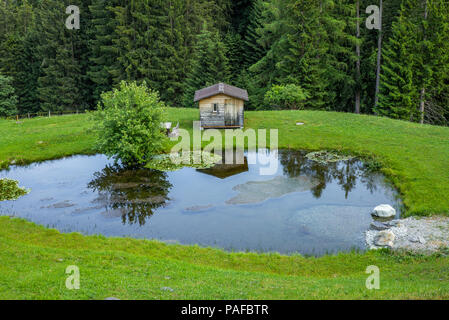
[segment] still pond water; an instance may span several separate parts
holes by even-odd
[[[278,157],[278,170],[274,175],[264,176],[259,175],[260,164],[221,165],[205,170],[188,168],[166,173],[149,169],[127,170],[115,165],[103,155],[89,156],[77,156],[23,166],[13,166],[10,170],[0,172],[0,176],[18,180],[21,186],[32,189],[29,194],[15,201],[8,201],[0,203],[0,214],[21,217],[42,225],[65,232],[156,239],[170,243],[196,244],[238,251],[277,252],[288,254],[295,253],[318,255],[365,248],[364,233],[372,222],[371,211],[375,206],[383,203],[392,204],[400,213],[400,203],[396,193],[385,181],[382,175],[369,171],[363,163],[356,159],[324,164],[306,159],[304,151],[280,150]]]

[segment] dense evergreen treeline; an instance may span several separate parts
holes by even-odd
[[[265,96],[273,85],[297,85],[308,95],[301,108],[369,113],[413,121],[449,125],[449,5],[447,0],[383,0],[382,31],[367,29],[365,8],[373,4],[380,5],[379,0],[132,0],[77,0],[81,13],[81,29],[69,31],[65,26],[66,8],[73,1],[49,0],[0,0],[0,74],[0,91],[9,92],[12,86],[18,101],[15,107],[0,107],[0,115],[52,110],[93,109],[101,93],[117,86],[121,80],[145,81],[160,93],[162,99],[172,106],[193,107],[193,93],[199,88],[221,81],[247,88],[250,95],[249,109],[269,109]]]

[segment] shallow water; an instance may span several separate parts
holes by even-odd
[[[21,186],[32,189],[29,194],[15,201],[0,202],[0,215],[17,216],[65,232],[80,232],[84,234],[102,234],[106,236],[126,236],[138,238],[157,239],[171,243],[194,244],[224,248],[228,250],[245,251],[292,253],[319,255],[354,249],[365,249],[364,234],[372,220],[370,213],[374,206],[384,203],[393,205],[400,213],[400,203],[395,192],[380,174],[368,171],[362,162],[354,159],[324,165],[307,159],[304,151],[280,150],[277,171],[274,175],[264,176],[259,175],[260,164],[218,165],[213,169],[201,170],[189,168],[167,173],[148,169],[124,170],[102,155],[90,156],[78,156],[32,164],[26,167],[14,166],[10,170],[0,172],[0,176],[18,180]]]

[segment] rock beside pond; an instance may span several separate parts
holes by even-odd
[[[394,243],[395,237],[396,237],[394,233],[392,231],[388,230],[382,230],[384,231],[380,231],[375,237],[374,240],[374,244],[379,247],[387,247],[392,248]]]
[[[370,229],[379,231],[386,230],[392,227],[391,226],[390,224],[389,224],[377,221],[371,222]]]
[[[417,243],[426,244],[427,241],[425,240],[423,236],[415,236],[417,237],[413,237],[409,239],[410,242]]]
[[[373,216],[384,218],[388,218],[396,216],[396,210],[391,206],[387,204],[383,204],[374,208],[373,212],[372,213]]]
[[[434,217],[418,219],[411,217],[410,218],[395,220],[381,224],[384,226],[391,226],[386,230],[377,230],[372,228],[365,233],[366,243],[370,249],[375,249],[388,247],[394,250],[404,250],[423,253],[432,253],[440,250],[443,248],[449,248],[449,217]],[[395,236],[393,238],[391,234]]]

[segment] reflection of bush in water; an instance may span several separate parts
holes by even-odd
[[[129,169],[115,165],[113,166],[106,166],[102,171],[94,173],[94,178],[88,185],[89,188],[99,192],[99,196],[97,200],[105,205],[108,210],[116,211],[121,210],[123,223],[133,224],[138,222],[140,225],[144,225],[147,219],[153,214],[155,209],[165,205],[168,199],[168,193],[172,185],[168,182],[166,173],[154,170],[142,168]]]
[[[284,173],[290,177],[297,177],[304,175],[315,179],[320,183],[310,190],[315,198],[320,198],[328,183],[337,180],[339,184],[345,192],[346,199],[349,194],[355,187],[357,182],[358,177],[365,186],[371,192],[376,191],[376,184],[375,179],[377,175],[360,161],[354,158],[343,161],[323,163],[310,160],[306,157],[307,152],[299,150],[281,150],[279,154]]]

